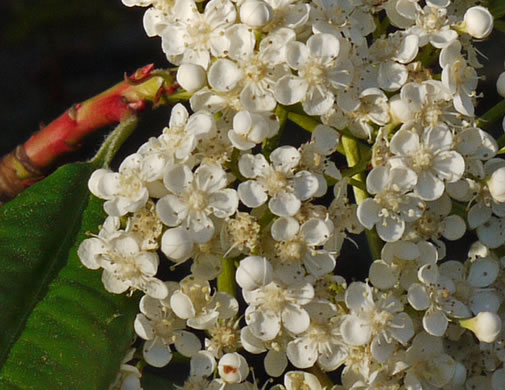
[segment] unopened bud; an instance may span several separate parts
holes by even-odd
[[[263,27],[271,21],[273,13],[272,7],[263,1],[259,0],[248,0],[241,6],[240,11],[240,17],[242,22],[247,25],[254,28]]]
[[[241,261],[239,266],[236,271],[236,280],[239,286],[246,290],[254,290],[269,283],[272,279],[272,266],[266,258],[258,256],[248,256]]]
[[[495,313],[489,312],[480,312],[477,316],[470,319],[460,320],[459,322],[460,326],[467,329],[472,331],[479,340],[479,341],[487,343],[491,343],[495,341],[501,331],[501,320],[499,316]]]
[[[502,72],[499,76],[496,84],[497,90],[497,91],[501,96],[505,98],[505,72]]]
[[[467,33],[473,37],[479,39],[483,39],[489,36],[493,29],[493,17],[487,8],[480,6],[474,6],[467,10],[464,16],[464,21]]]
[[[187,260],[191,254],[193,249],[194,244],[189,234],[185,229],[179,227],[177,228],[169,229],[163,234],[161,242],[161,251],[171,260],[178,263]]]
[[[502,167],[495,170],[487,181],[488,188],[491,195],[493,199],[498,203],[505,203],[505,167]]]
[[[225,354],[220,360],[218,365],[218,369],[221,379],[227,383],[239,383],[244,381],[247,377],[249,373],[249,369],[248,364],[246,360],[243,356],[238,353],[234,352]]]
[[[183,63],[179,68],[177,74],[177,81],[185,90],[189,92],[193,92],[200,89],[206,85],[206,73],[204,68],[199,65],[188,63]]]

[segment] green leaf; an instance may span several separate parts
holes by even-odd
[[[133,337],[132,323],[137,311],[138,299],[106,293],[101,282],[101,272],[88,270],[82,266],[77,255],[77,247],[89,231],[96,232],[98,225],[104,221],[102,202],[90,195],[87,188],[87,181],[94,168],[88,164],[74,164],[62,167],[51,176],[29,189],[0,209],[0,314],[0,364],[4,363],[0,375],[0,389],[5,390],[68,390],[87,390],[91,389],[106,390],[118,371],[120,363]]]
[[[505,15],[505,0],[490,0],[488,4],[489,9],[495,19],[499,19]]]

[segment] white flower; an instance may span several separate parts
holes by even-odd
[[[475,6],[470,8],[465,12],[464,19],[464,26],[469,34],[474,38],[479,39],[483,39],[489,36],[493,29],[493,22],[494,18],[487,8],[480,6]]]
[[[119,294],[129,290],[141,290],[155,298],[162,299],[166,297],[168,292],[163,282],[155,277],[158,268],[159,260],[157,253],[149,251],[142,251],[140,247],[140,239],[136,234],[119,231],[108,237],[104,235],[84,240],[79,247],[78,254],[81,261],[87,268],[94,269],[103,268],[102,281],[106,290],[112,293]]]
[[[255,155],[245,154],[239,159],[239,169],[241,174],[248,179],[257,179],[255,180],[248,180],[239,184],[238,193],[241,201],[247,206],[253,208],[259,207],[267,201],[268,195],[272,196],[267,205],[273,214],[280,216],[294,216],[300,208],[301,202],[310,198],[318,191],[318,181],[314,174],[304,170],[294,173],[301,159],[300,152],[291,146],[281,146],[270,153],[271,166],[262,154]]]
[[[162,47],[169,61],[177,65],[184,63],[198,64],[207,69],[210,62],[210,53],[214,56],[223,56],[230,47],[230,39],[226,33],[226,29],[234,23],[236,18],[236,10],[233,4],[227,0],[212,0],[206,5],[203,15],[199,12],[194,0],[176,0],[173,10],[174,21],[166,26],[161,33],[162,41]]]
[[[311,320],[309,328],[297,338],[289,342],[286,349],[286,353],[289,360],[296,368],[306,368],[311,367],[317,362],[322,369],[326,371],[333,371],[343,364],[348,355],[347,347],[340,333],[340,325],[342,316],[338,312],[333,304],[328,301],[321,300],[314,301],[305,306],[310,316]]]
[[[306,44],[297,41],[289,42],[286,47],[286,60],[289,66],[298,71],[298,76],[287,75],[278,80],[274,88],[274,94],[277,101],[282,104],[290,105],[301,101],[305,112],[310,115],[320,115],[329,111],[335,100],[333,91],[349,85],[351,78],[352,66],[347,59],[338,60],[340,46],[340,42],[335,36],[328,34],[315,34],[308,39]]]
[[[179,283],[180,287],[174,291],[170,299],[170,305],[175,314],[180,318],[187,320],[187,325],[195,329],[207,329],[213,326],[219,318],[226,319],[234,317],[238,310],[238,302],[230,295],[224,292],[218,292],[212,295],[210,285],[207,280],[198,278],[193,275],[189,275]]]
[[[304,331],[309,327],[310,321],[309,313],[302,307],[310,302],[314,295],[314,289],[310,283],[305,282],[284,286],[276,282],[270,282],[270,283],[251,291],[243,290],[244,299],[249,305],[246,310],[245,315],[246,322],[250,330],[255,337],[265,341],[271,340],[276,337],[282,327],[295,334],[298,334]]]
[[[404,381],[404,385],[406,389],[422,389],[441,388],[450,382],[456,372],[456,363],[452,357],[445,353],[442,338],[431,336],[423,331],[415,336],[411,347],[406,350],[406,363],[408,366]]]
[[[216,125],[214,119],[210,113],[202,110],[190,115],[187,110],[182,104],[178,103],[172,108],[169,125],[158,138],[152,138],[146,143],[139,148],[139,153],[144,157],[143,172],[150,181],[162,179],[165,172],[168,167],[178,162],[182,163],[188,160],[196,147],[198,142],[209,135],[214,130]]]
[[[169,363],[172,357],[172,353],[170,345],[174,344],[177,351],[186,357],[190,357],[200,350],[201,344],[198,338],[194,334],[184,330],[185,326],[185,321],[177,317],[171,309],[169,302],[170,294],[166,299],[162,300],[154,299],[148,296],[144,296],[140,302],[140,309],[141,313],[137,315],[134,324],[137,335],[146,341],[143,348],[143,356],[147,363],[155,367],[163,367]],[[166,285],[171,294],[179,285],[174,282],[167,282]]]
[[[104,204],[104,209],[110,216],[122,216],[130,212],[135,212],[145,205],[149,197],[149,193],[140,171],[143,161],[142,155],[136,154],[132,154],[122,162],[117,173],[106,169],[99,169],[94,172],[89,179],[88,186],[91,193],[99,198],[107,200]]]
[[[275,269],[284,282],[288,283],[298,279],[299,275],[304,275],[302,264],[308,272],[317,278],[333,271],[335,264],[335,256],[326,250],[320,249],[330,238],[333,227],[331,221],[325,221],[316,218],[312,218],[300,225],[298,221],[293,217],[280,217],[271,225],[271,234],[275,241],[275,256],[276,258]]]
[[[379,294],[375,303],[374,296],[374,290],[366,284],[361,282],[354,282],[349,285],[345,295],[345,302],[351,313],[346,315],[340,327],[340,331],[345,342],[350,345],[358,346],[370,343],[371,353],[377,361],[384,362],[392,356],[397,342],[405,346],[414,334],[413,323],[409,315],[403,312],[403,306],[400,301],[391,294]]]
[[[189,232],[192,240],[199,243],[205,243],[211,239],[215,231],[214,223],[210,217],[212,214],[219,218],[224,218],[232,215],[238,207],[238,197],[236,191],[226,187],[227,183],[226,173],[221,167],[214,165],[201,165],[193,173],[189,167],[182,164],[171,166],[166,172],[164,178],[164,184],[171,193],[157,201],[156,210],[162,222],[173,227],[181,225]]]
[[[233,129],[229,130],[228,136],[232,144],[239,150],[248,150],[263,142],[265,139],[273,137],[278,132],[279,126],[279,122],[276,116],[272,120],[272,116],[265,113],[253,113],[246,111],[240,111],[233,117]]]
[[[442,82],[451,92],[454,96],[454,106],[456,110],[464,115],[474,116],[474,105],[472,99],[476,94],[476,90],[478,82],[478,76],[476,71],[473,67],[468,65],[466,60],[460,53],[462,47],[460,42],[456,40],[446,46],[441,50],[439,62],[442,68]]]
[[[447,329],[448,323],[448,316],[455,318],[466,318],[470,316],[470,311],[466,305],[452,296],[456,291],[455,283],[449,278],[439,273],[438,267],[434,264],[426,264],[419,269],[418,276],[421,283],[413,283],[408,290],[408,302],[415,310],[426,310],[423,319],[423,327],[429,334],[440,337],[444,335]]]
[[[414,34],[419,37],[419,46],[421,47],[429,43],[436,48],[442,48],[446,46],[451,42],[458,38],[457,32],[451,29],[448,22],[447,9],[442,7],[432,7],[428,5],[424,7],[424,9],[415,16],[416,21],[416,25],[407,30],[408,33]]]
[[[407,291],[411,284],[418,281],[417,274],[419,268],[426,264],[435,264],[438,259],[437,249],[433,244],[426,241],[421,241],[416,243],[407,241],[400,240],[393,242],[389,242],[384,245],[381,254],[381,259],[375,260],[372,264],[369,271],[369,277],[372,284],[379,289],[390,289],[398,285]]]
[[[408,168],[398,167],[389,169],[383,166],[375,167],[368,175],[366,180],[368,193],[376,195],[374,198],[367,198],[358,206],[357,215],[360,222],[364,226],[370,230],[375,224],[380,237],[385,241],[396,241],[401,237],[405,229],[405,221],[414,221],[422,215],[424,207],[423,202],[415,195],[407,192],[413,189],[417,182],[417,177],[414,171]]]
[[[390,120],[389,111],[389,106],[387,97],[383,91],[377,88],[367,88],[361,92],[355,106],[352,111],[347,113],[350,117],[349,122],[349,128],[355,137],[364,138],[371,140],[373,128],[370,122],[383,126]],[[339,99],[338,104],[342,106],[342,99]],[[344,95],[340,94],[339,98]]]
[[[388,161],[393,167],[398,166],[403,166],[412,169],[417,175],[417,181],[414,187],[414,191],[421,199],[429,201],[437,199],[441,197],[445,189],[445,182],[454,182],[460,179],[465,171],[465,162],[462,156],[458,152],[451,150],[453,146],[453,138],[449,129],[444,126],[433,128],[429,128],[420,136],[415,132],[407,130],[400,130],[393,137],[390,144],[390,150],[395,156]]]

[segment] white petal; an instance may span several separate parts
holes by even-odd
[[[177,350],[181,354],[186,357],[191,357],[197,353],[201,349],[201,345],[200,341],[196,335],[190,332],[186,331],[181,331],[177,333],[174,345]]]
[[[186,295],[179,291],[175,291],[170,299],[170,304],[174,312],[179,318],[184,319],[192,318],[196,315],[194,307],[192,302],[190,298]]]
[[[430,304],[430,300],[428,295],[424,286],[418,283],[413,283],[410,287],[408,291],[408,301],[411,306],[417,310],[424,310],[428,308]]]
[[[360,222],[364,227],[368,229],[372,229],[375,224],[379,222],[380,219],[378,213],[379,215],[380,208],[379,204],[373,199],[367,198],[358,206],[357,211],[357,216]]]
[[[208,75],[208,81],[210,86],[214,89],[220,92],[227,92],[233,90],[238,84],[238,83],[242,78],[242,73],[236,64],[229,60],[225,59],[219,59],[213,63],[209,70]]]
[[[265,257],[255,256],[248,256],[241,261],[239,266],[236,271],[236,281],[239,286],[246,290],[253,290],[266,285],[272,281],[272,267],[269,261]]]
[[[468,280],[472,286],[477,287],[486,287],[493,283],[496,279],[498,275],[499,271],[499,265],[497,261],[491,258],[487,257],[488,258],[479,258],[471,265],[467,281]]]
[[[156,207],[156,212],[163,223],[169,226],[176,226],[180,224],[182,220],[186,217],[188,210],[187,205],[177,197],[173,195],[169,194],[158,200]]]
[[[317,350],[317,344],[313,342],[310,338],[299,338],[288,343],[286,350],[286,354],[289,360],[295,367],[300,368],[307,368],[312,367],[315,363],[317,359],[318,355]]]
[[[430,334],[434,336],[441,337],[443,336],[447,328],[448,324],[448,320],[446,316],[442,311],[434,309],[430,309],[425,312],[423,319],[423,326],[426,331]]]
[[[167,365],[170,361],[172,357],[172,353],[169,347],[164,345],[159,337],[151,341],[147,341],[144,345],[143,352],[143,356],[146,362],[150,365],[154,367],[163,367]]]
[[[404,312],[396,314],[391,323],[389,327],[389,331],[392,337],[399,342],[404,345],[414,336],[414,326],[412,320],[408,314]]]
[[[251,208],[255,208],[260,206],[265,203],[268,198],[265,188],[260,184],[257,181],[250,180],[240,183],[238,187],[238,194],[240,199],[244,205]]]
[[[213,355],[208,351],[200,351],[191,356],[190,367],[190,376],[205,377],[212,375],[217,365]]]
[[[317,192],[319,185],[317,178],[315,175],[307,171],[298,172],[293,178],[294,194],[301,200],[306,200],[310,198]]]
[[[284,308],[282,312],[282,322],[285,328],[294,334],[298,334],[304,331],[309,327],[310,323],[310,318],[308,314],[305,310],[301,308],[297,305],[287,304]]]
[[[398,280],[398,275],[393,274],[393,272],[389,264],[384,261],[379,259],[374,261],[370,267],[369,274],[370,282],[376,287],[380,289],[387,289],[391,288],[395,285]]]
[[[375,336],[371,344],[370,349],[373,356],[380,364],[388,360],[392,355],[395,349],[395,344],[393,340],[391,340],[388,342],[382,333]]]
[[[455,215],[451,215],[443,219],[441,225],[443,238],[454,241],[462,238],[466,231],[466,225],[462,217]]]
[[[154,335],[153,328],[150,321],[149,320],[145,315],[141,314],[137,314],[137,315],[134,322],[134,327],[136,334],[140,337],[145,340],[149,340],[153,339]]]
[[[193,250],[194,243],[191,238],[189,233],[185,229],[181,227],[166,230],[162,237],[161,244],[161,251],[171,260],[177,262],[181,262],[187,260],[190,256]]]
[[[372,334],[372,329],[370,325],[369,321],[353,315],[347,315],[341,325],[340,330],[343,338],[345,342],[349,344],[354,346],[358,346],[366,344],[370,341]]]
[[[294,238],[300,229],[300,225],[294,217],[280,217],[272,224],[271,229],[271,233],[273,238],[277,241],[288,241]]]
[[[287,105],[291,105],[301,101],[305,96],[308,88],[308,84],[305,80],[295,76],[287,75],[278,80],[274,88],[274,95],[277,101],[282,104]]]
[[[210,193],[209,200],[209,205],[212,207],[214,215],[219,218],[225,218],[234,214],[238,207],[239,201],[237,192],[233,189],[227,188],[211,194]]]
[[[280,313],[278,314],[271,311],[261,311],[257,310],[251,312],[246,315],[246,321],[252,334],[262,340],[271,340],[276,337],[281,328]]]
[[[273,350],[269,350],[265,357],[264,364],[265,369],[267,374],[272,377],[277,377],[281,376],[284,372],[288,364],[288,361],[286,357],[286,353]]]
[[[248,326],[244,326],[241,330],[240,334],[242,346],[243,346],[245,350],[251,353],[256,354],[262,353],[266,351],[266,349],[262,340],[253,335]]]
[[[299,210],[301,205],[301,201],[295,195],[291,193],[287,193],[283,192],[283,193],[278,194],[271,198],[268,204],[270,211],[274,214],[278,216],[283,217],[294,216]],[[240,193],[240,186],[246,183],[241,183],[239,186],[239,195]],[[243,203],[247,205],[244,201]]]

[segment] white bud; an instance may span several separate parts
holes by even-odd
[[[479,340],[479,341],[487,343],[491,343],[495,341],[501,331],[501,320],[499,316],[495,313],[489,312],[480,312],[477,316],[470,319],[460,320],[459,323],[461,327],[471,330]]]
[[[271,21],[273,13],[272,7],[263,1],[259,0],[248,0],[241,6],[240,11],[240,17],[242,22],[247,25],[254,28],[263,27]]]
[[[479,39],[483,39],[489,36],[493,29],[493,17],[487,8],[480,6],[474,6],[467,10],[464,16],[464,22],[466,26],[466,31],[473,37]]]
[[[502,72],[499,76],[496,84],[497,90],[500,95],[505,98],[505,72]]]
[[[163,234],[161,242],[161,251],[171,260],[175,262],[181,262],[187,260],[190,256],[192,252],[193,248],[193,242],[189,234],[185,229],[179,227],[177,228],[169,229]]]
[[[243,356],[236,352],[225,354],[220,360],[218,365],[218,369],[221,379],[227,383],[239,383],[244,381],[247,377],[249,373],[249,369],[248,364],[246,360]]]
[[[494,200],[498,203],[505,203],[505,167],[502,167],[495,170],[487,181],[488,188],[491,195]]]
[[[178,83],[188,92],[193,92],[200,89],[206,85],[206,71],[202,66],[194,64],[189,63],[185,63],[179,66],[176,78]]]
[[[258,256],[248,256],[241,261],[239,266],[236,271],[236,280],[239,286],[248,291],[256,289],[271,282],[272,278],[272,267],[266,258]]]

